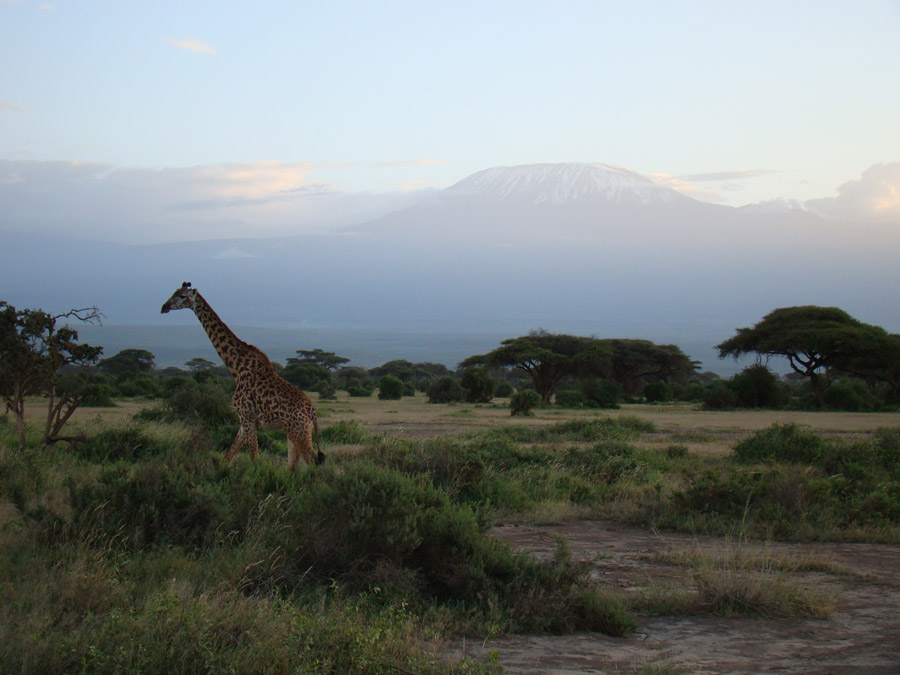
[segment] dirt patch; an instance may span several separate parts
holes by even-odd
[[[770,554],[812,559],[829,563],[809,572],[793,572],[791,577],[804,586],[835,598],[836,608],[828,619],[721,618],[713,616],[641,617],[637,632],[629,638],[611,638],[596,633],[563,636],[517,635],[484,643],[456,642],[452,656],[483,657],[495,651],[501,666],[511,673],[630,673],[646,668],[651,672],[710,673],[831,673],[836,675],[900,673],[900,546],[861,544],[754,544],[741,542],[740,547]],[[675,578],[684,571],[660,561],[674,552],[701,548],[731,550],[736,544],[720,539],[666,533],[661,535],[607,521],[581,521],[552,526],[509,525],[497,527],[493,534],[518,549],[549,557],[555,551],[557,536],[567,540],[573,553],[591,561],[595,578],[619,588],[624,592],[635,592],[661,580]]]

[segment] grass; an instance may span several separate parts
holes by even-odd
[[[512,421],[505,406],[432,406],[422,396],[387,402],[361,398],[320,403],[320,440],[329,459],[325,466],[289,474],[284,465],[283,434],[261,433],[262,459],[252,464],[244,453],[225,468],[217,438],[232,434],[172,419],[132,419],[147,403],[80,411],[75,423],[89,430],[90,442],[16,452],[14,426],[0,416],[0,661],[8,671],[163,671],[163,662],[180,662],[183,670],[220,669],[260,672],[488,672],[490,663],[444,663],[433,654],[441,639],[456,634],[488,636],[517,631],[550,632],[593,630],[626,635],[634,626],[631,612],[786,617],[826,617],[835,599],[811,592],[796,580],[807,571],[833,573],[824,561],[798,560],[755,549],[698,550],[659,561],[684,571],[681,586],[659,584],[629,600],[592,579],[562,545],[549,561],[514,553],[485,533],[496,520],[546,523],[575,518],[611,518],[647,527],[747,539],[900,542],[900,414],[701,412],[685,406],[627,406],[615,411],[545,410]]]
[[[650,614],[677,615],[711,614],[728,617],[738,616],[776,618],[827,618],[835,608],[835,597],[807,589],[793,578],[800,572],[826,572],[834,574],[839,570],[828,560],[775,554],[768,550],[738,546],[729,549],[713,550],[699,548],[649,556],[651,562],[683,567],[689,572],[687,583],[651,586],[632,601],[632,607]]]

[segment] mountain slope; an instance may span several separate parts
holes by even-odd
[[[693,200],[671,189],[659,185],[653,181],[629,169],[615,165],[567,163],[563,164],[540,164],[486,169],[463,179],[446,190],[447,195],[473,196],[477,195],[503,199],[528,201],[533,204],[564,204],[579,200],[597,203],[646,205],[655,204],[670,204]]]

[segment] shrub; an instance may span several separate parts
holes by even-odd
[[[280,551],[255,584],[292,588],[302,581],[339,582],[359,591],[377,587],[389,593],[416,593],[442,603],[463,604],[472,616],[480,615],[503,630],[540,630],[551,631],[598,630],[621,636],[633,629],[633,621],[619,602],[603,597],[588,579],[583,568],[564,552],[546,563],[526,554],[514,554],[506,544],[484,534],[484,526],[469,506],[453,503],[445,492],[416,477],[365,463],[347,464],[340,472],[330,469],[298,475],[301,484],[288,498],[263,500],[256,512],[248,543],[261,551]]]
[[[397,377],[393,375],[386,375],[379,379],[379,389],[378,398],[381,400],[399,400],[403,394],[403,382]]]
[[[643,392],[645,399],[649,402],[655,403],[668,402],[674,400],[674,396],[671,386],[664,382],[649,382],[644,388]]]
[[[703,396],[703,408],[709,410],[727,410],[736,407],[736,397],[732,389],[722,382],[718,382],[706,390]]]
[[[493,397],[494,387],[494,382],[487,371],[482,368],[469,368],[463,374],[461,380],[461,385],[464,391],[464,401],[474,403],[489,403]]]
[[[727,385],[734,394],[733,406],[745,408],[779,408],[785,403],[786,397],[783,393],[777,378],[765,365],[756,364],[746,368],[732,378]]]
[[[428,403],[444,403],[457,402],[463,400],[463,389],[459,382],[450,376],[442,376],[432,383],[428,388],[426,394]]]
[[[320,440],[324,443],[343,445],[353,445],[365,443],[372,439],[372,435],[366,431],[358,421],[354,420],[344,421],[342,420],[321,429],[319,434]]]
[[[538,407],[541,403],[541,396],[536,391],[528,389],[517,392],[510,399],[511,416],[522,415],[530,415],[533,408]]]
[[[620,385],[614,381],[606,379],[591,379],[583,382],[581,390],[584,404],[587,407],[605,409],[614,409],[618,408],[622,393]]]
[[[583,397],[581,392],[577,390],[564,390],[556,393],[555,398],[556,405],[566,408],[580,408],[583,404]]]
[[[161,390],[159,380],[154,377],[144,375],[121,380],[117,385],[120,395],[127,397],[133,397],[156,398],[161,394]]]
[[[821,457],[825,443],[821,437],[792,423],[782,424],[777,423],[754,434],[736,445],[734,449],[735,458],[743,462],[757,462],[770,459],[778,461],[794,463],[814,463]]]
[[[99,383],[90,383],[83,386],[80,391],[82,397],[80,405],[86,407],[111,407],[115,405],[114,397],[115,393],[114,389],[110,385]]]
[[[347,386],[346,390],[351,397],[367,398],[371,396],[373,392],[369,388],[357,383],[358,384],[351,384]]]
[[[94,461],[134,460],[163,454],[167,449],[166,444],[149,437],[140,427],[133,425],[105,428],[85,442],[74,444],[73,451],[82,458]]]
[[[497,383],[494,392],[494,396],[502,398],[507,398],[511,397],[514,392],[513,386],[507,381],[504,380]]]
[[[860,412],[869,412],[881,409],[881,402],[863,381],[857,380],[843,380],[834,383],[826,394],[826,401],[833,409]]]
[[[330,382],[323,380],[318,383],[312,390],[318,392],[320,400],[336,400],[336,390]]]

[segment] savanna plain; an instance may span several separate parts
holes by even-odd
[[[488,404],[429,404],[421,394],[390,401],[340,394],[336,400],[316,400],[325,465],[287,472],[284,436],[260,431],[260,456],[255,462],[243,451],[229,467],[221,459],[237,425],[225,410],[178,411],[157,401],[119,401],[114,408],[79,408],[69,425],[85,432],[86,441],[39,447],[39,428],[30,429],[28,449],[19,452],[14,421],[0,416],[0,668],[3,672],[482,673],[608,672],[613,673],[898,673],[900,663],[900,412],[705,411],[693,404],[625,405],[615,410],[537,408],[531,416],[513,417],[503,398]],[[29,420],[40,420],[41,399],[33,399]]]

